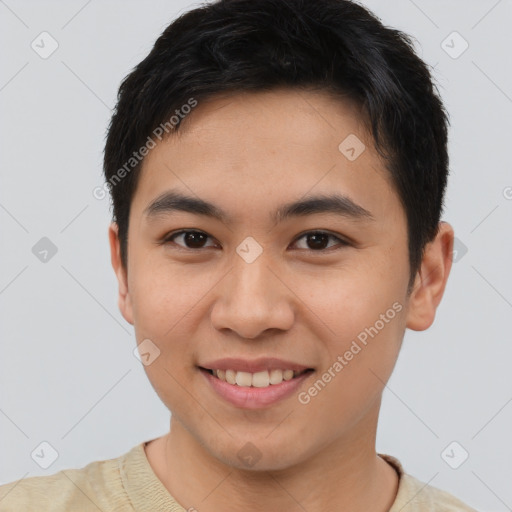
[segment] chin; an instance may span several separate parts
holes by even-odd
[[[293,446],[287,446],[286,443],[274,446],[264,439],[260,441],[256,440],[255,441],[245,440],[233,446],[226,447],[221,453],[212,453],[217,459],[228,466],[241,470],[250,471],[255,473],[265,471],[279,471],[288,469],[301,463],[306,454],[299,454]]]

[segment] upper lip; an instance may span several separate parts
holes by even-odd
[[[208,361],[198,366],[206,369],[215,370],[229,370],[242,371],[251,373],[255,373],[267,370],[278,369],[286,370],[289,369],[298,372],[312,368],[301,364],[276,358],[263,357],[254,360],[250,360],[239,358],[226,358]]]

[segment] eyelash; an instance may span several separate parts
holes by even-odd
[[[213,246],[196,249],[185,247],[175,243],[172,239],[184,234],[191,233],[204,234],[210,239],[213,237],[202,231],[190,229],[188,230],[182,230],[171,233],[163,239],[162,244],[172,243],[178,246],[179,249],[183,250],[196,252],[207,249]],[[325,235],[332,239],[336,239],[341,247],[337,247],[340,249],[350,245],[349,242],[329,232],[318,230],[313,230],[300,234],[295,241],[297,241],[311,234],[320,235]],[[324,253],[334,248],[329,246],[328,248],[315,250],[311,249],[301,249],[315,253]]]

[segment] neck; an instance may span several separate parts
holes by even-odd
[[[178,419],[171,418],[171,428],[168,434],[150,443],[146,449],[148,459],[155,472],[173,497],[188,510],[198,509],[202,512],[219,512],[226,509],[226,503],[233,509],[254,512],[264,510],[307,510],[311,512],[330,510],[357,512],[388,512],[393,503],[398,489],[398,475],[390,465],[375,453],[375,442],[378,409],[348,432],[312,455],[304,457],[291,467],[275,470],[259,470],[239,469],[213,456]]]

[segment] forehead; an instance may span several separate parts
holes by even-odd
[[[177,132],[158,144],[145,158],[132,206],[140,215],[150,202],[167,190],[179,188],[183,191],[214,203],[223,203],[228,211],[230,207],[238,209],[237,214],[256,215],[263,210],[275,210],[275,205],[297,199],[310,193],[325,194],[335,191],[348,196],[367,210],[388,210],[396,207],[399,202],[389,175],[373,146],[373,141],[366,128],[361,110],[355,103],[335,98],[325,93],[282,89],[273,91],[219,96],[197,105],[185,119]]]

